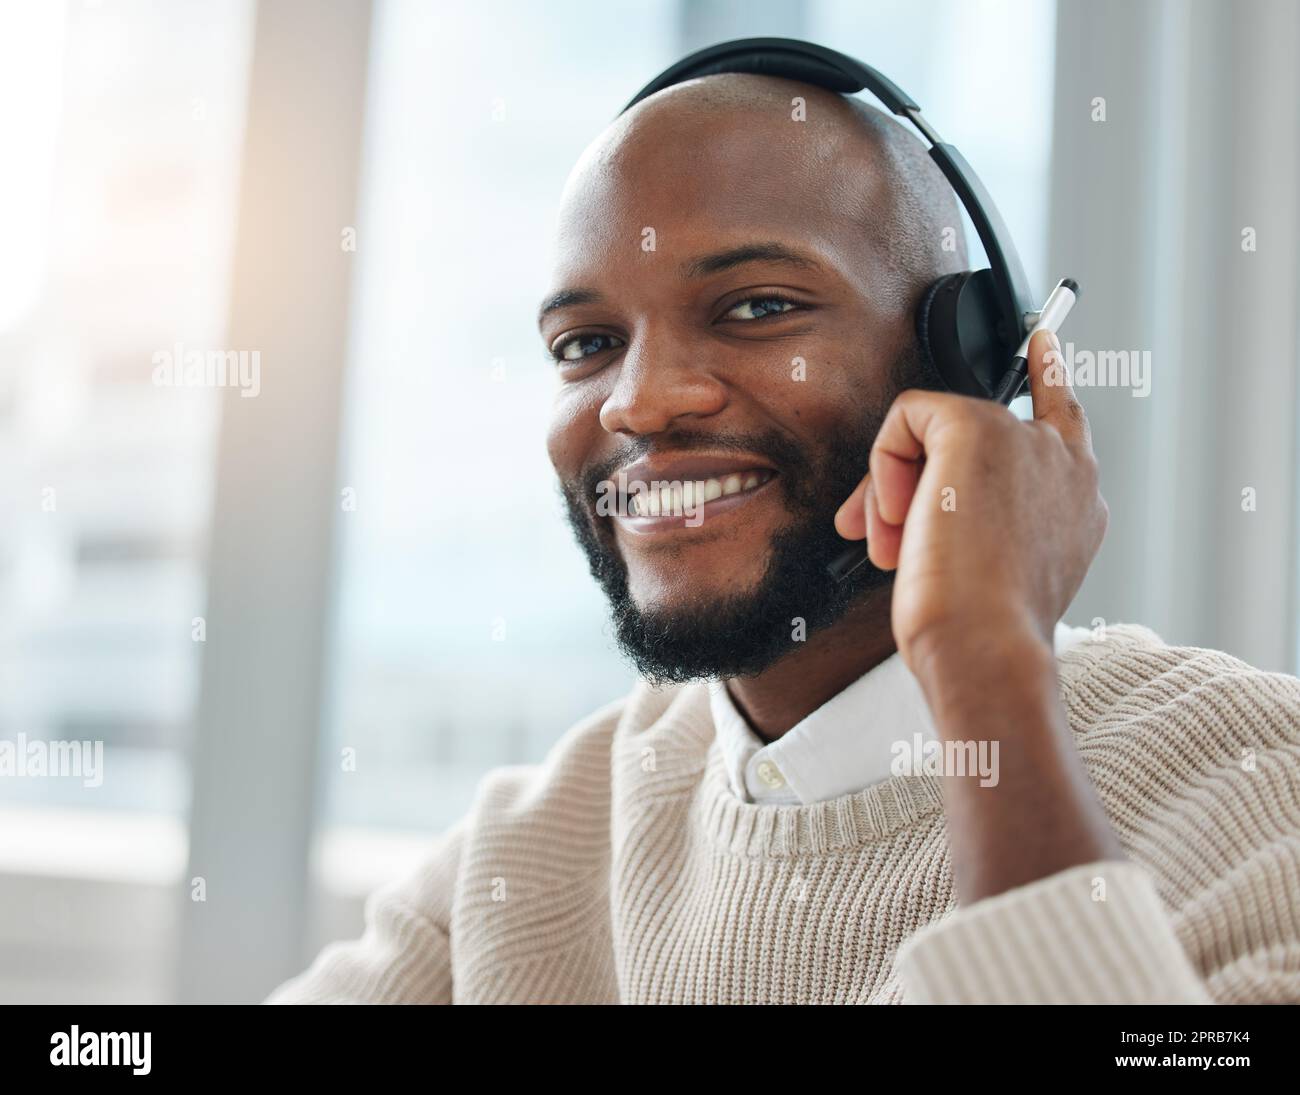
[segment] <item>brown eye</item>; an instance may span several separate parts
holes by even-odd
[[[723,317],[727,319],[748,320],[759,319],[796,309],[798,305],[794,302],[780,297],[754,297],[740,302],[731,308]]]
[[[551,355],[558,361],[576,361],[608,349],[623,345],[623,341],[614,336],[603,334],[585,334],[568,339],[557,345]]]

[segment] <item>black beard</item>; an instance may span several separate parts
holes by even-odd
[[[796,648],[797,621],[803,620],[802,639],[840,619],[865,591],[889,585],[893,575],[867,562],[841,583],[832,578],[826,566],[849,545],[834,529],[834,515],[868,470],[869,453],[886,411],[876,407],[851,432],[835,438],[815,468],[801,448],[777,431],[754,437],[678,432],[670,436],[656,435],[654,447],[676,451],[732,449],[765,457],[780,474],[773,485],[782,490],[794,521],[771,538],[767,570],[752,592],[708,599],[696,598],[667,607],[640,608],[629,594],[627,569],[613,535],[612,518],[595,515],[598,484],[613,478],[617,468],[650,448],[646,438],[631,450],[586,472],[577,486],[567,481],[560,484],[570,524],[595,577],[611,602],[616,641],[644,678],[656,685],[710,678],[754,677]]]

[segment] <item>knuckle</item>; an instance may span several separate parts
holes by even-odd
[[[893,402],[892,406],[900,409],[912,407],[925,398],[928,393],[921,389],[905,389],[897,394]]]
[[[1086,413],[1081,403],[1071,396],[1064,405],[1063,412],[1068,422],[1076,428],[1084,428],[1088,425]]]
[[[1006,412],[1005,408],[986,400],[968,396],[953,395],[951,407],[953,417],[982,429],[995,430],[1007,426],[1014,426],[1017,420]]]
[[[943,421],[945,432],[951,436],[971,441],[978,440],[982,443],[987,443],[990,433],[996,433],[996,424],[994,420],[982,413],[982,408],[976,407],[958,407]]]
[[[1027,424],[1033,432],[1035,441],[1038,445],[1046,448],[1048,457],[1058,461],[1064,458],[1068,459],[1068,445],[1060,430],[1047,420],[1036,420]]]

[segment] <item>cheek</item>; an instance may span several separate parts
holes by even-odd
[[[593,451],[603,433],[599,420],[600,401],[593,391],[582,391],[578,385],[560,386],[554,397],[547,433],[547,450],[553,466],[561,477],[571,477],[593,457]]]
[[[825,444],[841,424],[852,418],[861,394],[854,391],[859,387],[850,371],[841,364],[809,358],[805,365],[789,369],[786,376],[775,386],[767,386],[763,392],[754,394],[760,398],[769,417],[783,424],[787,431],[815,447]]]

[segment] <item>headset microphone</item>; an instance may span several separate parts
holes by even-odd
[[[993,395],[994,400],[1004,405],[1009,404],[1020,390],[1027,376],[1029,345],[1033,335],[1044,330],[1056,333],[1078,298],[1079,292],[1078,283],[1073,279],[1067,278],[1059,282],[1040,312],[1032,328],[1021,344],[1011,365],[1003,377]]]

